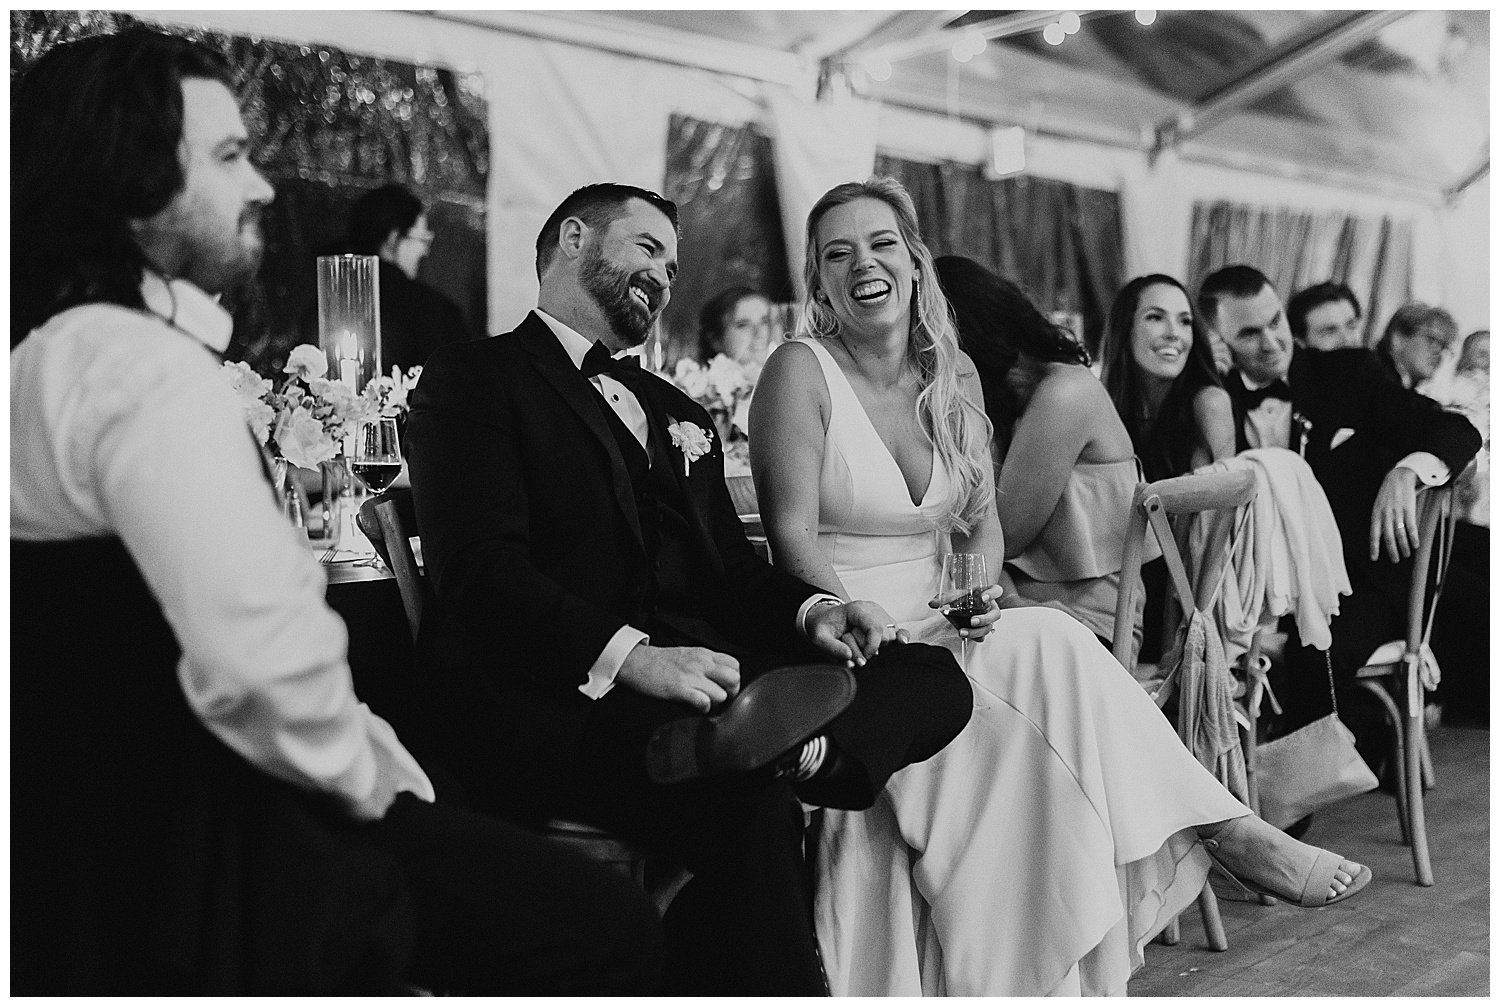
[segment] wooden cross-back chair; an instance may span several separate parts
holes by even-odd
[[[1196,610],[1208,612],[1229,563],[1237,513],[1256,496],[1257,486],[1253,472],[1220,470],[1158,481],[1139,486],[1134,497],[1124,548],[1116,609],[1113,654],[1120,663],[1134,674],[1136,655],[1132,629],[1137,593],[1142,590],[1140,570],[1148,533],[1154,535],[1167,567],[1170,594],[1176,598],[1184,622]],[[1185,558],[1170,519],[1185,515],[1206,515],[1210,523],[1201,554]],[[1206,884],[1198,899],[1207,941],[1212,949],[1222,951],[1229,948],[1214,893]],[[1163,707],[1179,687],[1175,667],[1154,691],[1153,700]],[[1175,945],[1179,938],[1179,924],[1175,919],[1162,934],[1164,942]]]
[[[1394,763],[1396,770],[1398,820],[1403,840],[1411,849],[1417,885],[1430,886],[1434,883],[1426,830],[1424,788],[1436,783],[1425,733],[1425,689],[1422,673],[1423,661],[1430,659],[1427,642],[1452,551],[1457,512],[1452,482],[1444,486],[1424,489],[1418,493],[1418,549],[1412,563],[1404,638],[1389,642],[1376,650],[1356,674],[1356,683],[1377,697],[1393,730]],[[1474,669],[1474,673],[1487,674],[1489,669]]]
[[[411,490],[404,488],[393,488],[378,496],[369,497],[360,507],[356,517],[357,524],[395,576],[413,640],[417,637],[423,611],[431,596],[431,589],[417,560],[411,541],[417,528]],[[552,819],[540,830],[541,834],[576,851],[589,859],[609,865],[628,875],[649,894],[659,913],[664,913],[671,900],[691,876],[685,871],[670,867],[660,879],[647,876],[648,853],[636,844],[588,824],[564,819]]]

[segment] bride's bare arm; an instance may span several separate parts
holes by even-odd
[[[850,600],[833,567],[818,545],[819,484],[830,405],[827,387],[813,351],[805,345],[789,343],[777,348],[769,359],[757,383],[750,410],[750,450],[753,475],[762,518],[775,565],[810,584]]]

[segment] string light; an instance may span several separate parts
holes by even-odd
[[[1071,11],[1062,14],[1058,22],[1067,35],[1075,34],[1081,28],[1081,20],[1078,14]]]
[[[952,53],[955,59],[963,63],[967,63],[975,56],[984,51],[987,46],[987,41],[983,35],[976,31],[970,30],[961,35],[952,47]]]
[[[1060,45],[1064,41],[1066,34],[1061,24],[1055,22],[1047,25],[1043,30],[1043,36],[1046,42],[1054,46]]]
[[[1141,25],[1146,26],[1153,24],[1157,16],[1157,10],[1136,10],[1134,14],[1135,18]]]

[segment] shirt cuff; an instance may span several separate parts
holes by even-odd
[[[838,604],[843,604],[842,599],[835,595],[827,593],[820,593],[811,596],[801,604],[797,613],[795,624],[799,632],[805,637],[809,635],[806,624],[806,617],[813,606],[823,601],[831,601]]]
[[[1449,467],[1433,454],[1421,451],[1411,453],[1397,462],[1396,466],[1411,469],[1425,486],[1436,486],[1447,482],[1451,474]]]
[[[599,700],[612,689],[621,666],[629,653],[636,645],[649,642],[649,635],[626,624],[617,630],[588,672],[586,682],[579,686],[579,691],[592,700]]]

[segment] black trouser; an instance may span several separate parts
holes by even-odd
[[[1442,680],[1434,696],[1442,705],[1444,722],[1487,726],[1489,719],[1489,528],[1460,521],[1456,525],[1452,557],[1435,616],[1431,647],[1442,671]]]
[[[583,735],[585,750],[563,813],[657,846],[686,865],[695,876],[674,900],[665,920],[674,977],[673,992],[687,994],[822,995],[826,992],[811,925],[811,905],[802,854],[802,810],[790,787],[766,771],[668,786],[653,785],[646,776],[644,753],[650,734],[661,722],[690,714],[686,708],[617,687],[595,704]],[[972,691],[949,652],[924,645],[890,645],[857,673],[856,701],[826,731],[841,753],[861,767],[841,803],[867,807],[895,770],[935,754],[964,727],[972,710]],[[758,670],[742,660],[742,672],[748,679]]]
[[[414,940],[409,980],[439,993],[524,995],[635,995],[660,992],[663,975],[661,926],[644,893],[627,877],[513,825],[465,809],[424,802],[403,793],[381,822],[356,829],[354,842],[372,845],[393,855],[408,885],[413,916]]]

